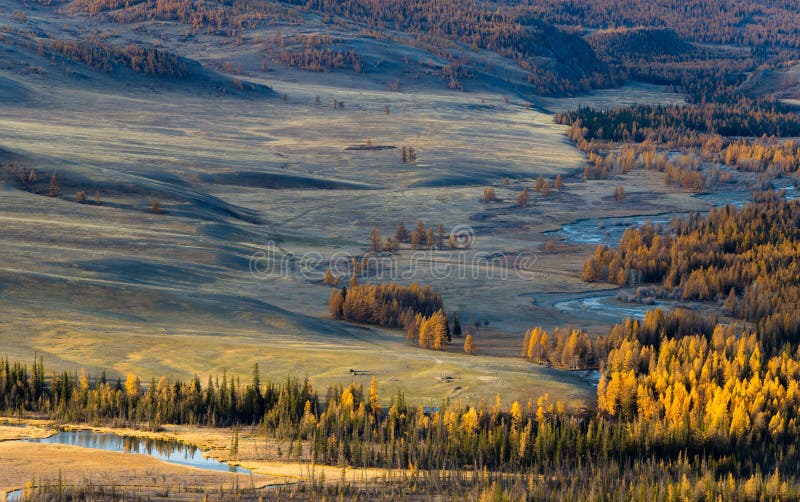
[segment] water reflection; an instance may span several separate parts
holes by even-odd
[[[657,225],[667,224],[675,217],[682,217],[695,213],[690,211],[677,211],[666,213],[662,213],[646,216],[607,217],[578,220],[568,224],[562,225],[561,229],[546,233],[558,236],[569,242],[588,244],[601,244],[616,248],[625,230],[631,227],[639,227],[648,222]],[[732,191],[728,192],[717,192],[697,194],[692,197],[707,201],[714,207],[721,207],[727,204],[740,208],[751,201],[752,193],[748,191]],[[785,199],[791,201],[800,197],[793,181],[784,181],[771,188],[783,195]],[[706,212],[700,211],[701,215]]]
[[[604,296],[597,296],[564,301],[555,303],[554,307],[562,311],[591,313],[597,315],[614,319],[622,319],[629,317],[634,319],[643,320],[648,312],[657,308],[667,311],[672,310],[672,305],[659,301],[651,304],[624,303],[617,300],[615,296],[609,295]]]
[[[611,247],[617,246],[625,230],[632,227],[639,227],[648,222],[657,225],[662,225],[670,222],[673,217],[679,217],[690,213],[664,213],[648,216],[612,217],[578,220],[570,224],[563,225],[560,230],[547,232],[564,238],[569,241],[578,243],[601,244]]]
[[[109,451],[113,451],[147,455],[166,462],[210,470],[250,474],[249,470],[235,466],[210,458],[203,457],[201,449],[191,445],[187,445],[174,441],[157,440],[146,438],[139,438],[89,430],[60,431],[54,435],[47,438],[27,440],[31,442],[62,444]]]

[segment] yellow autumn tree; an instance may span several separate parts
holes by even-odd
[[[379,419],[381,414],[381,410],[380,399],[378,391],[376,378],[373,376],[370,382],[369,398],[370,412],[373,417],[377,420]]]
[[[516,428],[521,424],[523,416],[521,407],[518,401],[515,400],[512,404],[510,410],[510,416],[513,424]]]
[[[464,345],[464,352],[471,355],[475,353],[475,351],[473,339],[473,335],[470,333],[466,335]]]
[[[460,428],[463,432],[469,435],[473,435],[477,431],[478,427],[478,414],[474,407],[470,407],[467,412],[462,415],[461,419]]]

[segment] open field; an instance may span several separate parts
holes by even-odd
[[[4,159],[38,171],[43,192],[52,173],[58,175],[63,195],[57,200],[4,183],[0,212],[2,226],[0,280],[0,350],[13,359],[29,360],[38,352],[52,365],[142,376],[169,374],[182,378],[226,371],[247,376],[255,362],[270,379],[307,374],[318,388],[349,380],[351,367],[376,377],[385,398],[399,388],[425,403],[451,398],[492,400],[496,393],[522,402],[548,392],[578,409],[593,401],[594,387],[581,376],[539,367],[515,359],[524,330],[534,325],[569,325],[572,316],[553,308],[548,293],[578,296],[607,286],[584,284],[578,275],[591,246],[564,244],[555,251],[543,251],[549,229],[602,212],[609,215],[650,214],[709,207],[705,202],[666,188],[655,173],[633,173],[623,179],[588,183],[577,177],[584,159],[540,107],[559,108],[551,99],[527,108],[524,101],[489,90],[461,93],[419,84],[413,91],[391,92],[373,84],[320,74],[284,72],[265,81],[290,99],[214,95],[210,89],[196,94],[174,82],[160,87],[133,79],[127,86],[110,76],[84,69],[84,78],[67,77],[35,54],[16,48],[6,55],[2,86],[9,99],[0,112]],[[465,323],[491,323],[475,331],[478,356],[461,356],[459,340],[443,355],[410,347],[401,332],[340,324],[327,319],[328,288],[321,281],[326,261],[336,254],[363,255],[371,227],[390,236],[401,219],[411,228],[420,217],[429,225],[468,225],[475,234],[474,246],[466,253],[434,252],[421,257],[406,249],[393,258],[392,270],[365,280],[416,280],[443,292],[447,310],[458,312]],[[319,253],[321,261],[306,271],[295,261],[289,273],[251,275],[251,258],[261,253],[281,262],[290,254]],[[540,174],[552,180],[558,173],[566,178],[567,190],[544,197],[534,193],[531,206],[522,210],[513,203],[519,191]],[[654,86],[638,86],[635,100],[679,99]],[[18,57],[32,58],[45,72],[28,74],[14,63]],[[609,103],[630,93],[605,90],[585,99]],[[413,145],[420,157],[415,164],[402,164],[398,150]],[[478,201],[484,186],[496,186],[499,202],[487,204]],[[381,150],[346,150],[367,140],[396,148]],[[622,182],[629,194],[626,204],[615,203],[610,194]],[[483,259],[502,255],[508,259],[505,274]],[[526,273],[516,275],[512,264],[525,257]],[[605,329],[613,320],[601,317],[588,328]],[[86,191],[88,204],[75,203],[75,192]],[[150,212],[151,198],[160,200],[160,214]],[[333,98],[346,103],[344,110],[331,108]],[[100,189],[101,205],[94,204],[95,190]]]
[[[621,498],[625,489],[650,502],[663,490],[672,498],[728,500],[740,491],[753,501],[798,492],[796,443],[797,297],[795,208],[778,198],[796,199],[800,153],[788,139],[800,130],[796,110],[762,97],[800,104],[800,74],[790,20],[761,18],[782,11],[745,3],[705,35],[687,36],[689,16],[676,27],[593,26],[608,7],[627,13],[625,2],[587,0],[588,20],[544,1],[196,1],[6,0],[0,4],[0,361],[44,362],[31,373],[0,364],[0,403],[10,416],[0,419],[0,496],[33,485],[113,487],[147,500],[195,500],[249,486],[268,497],[289,484],[307,498],[353,483],[353,500],[412,486],[408,500],[464,495],[478,499]],[[331,277],[356,300],[362,292],[347,281],[430,285],[475,345],[470,355],[461,336],[439,351],[418,348],[404,330],[336,321],[336,317],[400,324],[440,299],[389,300],[330,311]],[[751,198],[760,205],[748,216],[731,211],[681,237],[678,223],[660,238],[647,228],[619,242],[627,227],[732,205],[742,208]],[[419,346],[436,347],[450,332],[438,313],[417,325]],[[735,46],[727,29],[751,38],[754,24],[768,22],[763,47]],[[411,232],[420,222],[427,245],[391,242],[400,221]],[[601,334],[628,317],[640,320],[655,306],[661,313]],[[204,451],[185,466],[174,463],[173,452],[195,454]],[[679,106],[614,111],[634,104]],[[768,229],[767,213],[783,226]]]

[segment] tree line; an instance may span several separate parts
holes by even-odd
[[[763,342],[771,354],[778,351],[787,343],[796,346],[800,341],[800,314],[797,308],[800,296],[800,201],[788,201],[771,191],[758,196],[759,202],[746,205],[740,210],[730,206],[713,210],[704,216],[697,214],[681,219],[675,219],[663,229],[651,224],[626,230],[617,249],[599,246],[584,265],[583,279],[589,281],[607,281],[622,285],[657,283],[668,293],[686,300],[722,302],[726,314],[758,325],[765,338]]]
[[[394,283],[370,284],[359,285],[351,280],[349,285],[340,289],[333,287],[329,300],[329,310],[334,318],[348,321],[365,323],[394,328],[404,327],[408,318],[419,314],[425,317],[429,317],[443,309],[442,297],[440,293],[436,293],[428,286],[421,286],[415,283],[405,286]]]
[[[350,69],[357,73],[364,71],[364,64],[354,49],[338,49],[329,47],[321,48],[307,48],[302,50],[292,51],[282,51],[274,57],[275,60],[287,66],[296,67],[304,70],[316,72],[326,72],[335,69]]]
[[[559,25],[586,26],[598,28],[623,27],[668,27],[686,39],[698,42],[756,47],[771,47],[800,49],[800,19],[795,4],[789,1],[782,1],[766,3],[755,0],[693,0],[677,3],[667,0],[528,0],[522,4],[528,6],[548,21]]]
[[[545,496],[619,492],[619,479],[629,479],[637,501],[660,493],[667,501],[667,489],[702,499],[709,496],[747,501],[800,494],[796,466],[800,457],[797,448],[800,366],[797,351],[787,349],[769,357],[760,340],[763,334],[723,325],[697,314],[652,312],[643,322],[629,319],[613,328],[602,340],[610,349],[602,364],[597,413],[572,414],[546,394],[521,402],[504,403],[499,395],[493,402],[468,405],[445,400],[435,409],[410,404],[401,391],[383,401],[374,378],[366,390],[358,383],[331,386],[321,399],[308,382],[292,379],[280,384],[262,384],[255,369],[249,386],[224,375],[203,386],[197,377],[186,383],[162,377],[145,386],[133,375],[115,382],[101,376],[54,372],[49,379],[41,357],[31,367],[6,361],[0,366],[0,401],[6,413],[33,411],[62,420],[128,424],[134,421],[155,428],[164,423],[255,424],[269,436],[292,444],[287,457],[335,465],[383,467],[419,471],[475,472],[478,478],[505,473],[523,477],[528,492]],[[570,480],[586,473],[585,480]]]
[[[458,54],[451,50],[454,42],[469,48],[490,50],[514,61],[528,73],[528,82],[541,94],[570,94],[592,88],[608,86],[620,81],[595,57],[590,47],[579,37],[536,19],[522,17],[503,4],[490,6],[478,1],[446,0],[442,1],[358,0],[337,1],[323,0],[292,0],[284,4],[263,0],[251,0],[247,2],[218,2],[210,0],[147,0],[136,2],[117,0],[75,0],[74,5],[94,16],[106,15],[116,22],[132,23],[150,20],[176,21],[192,26],[194,30],[240,36],[243,30],[285,22],[302,25],[304,11],[322,15],[326,23],[342,30],[361,30],[378,38],[391,38],[394,31],[404,32],[396,39],[432,52],[447,61],[439,72],[451,88],[461,88],[460,79],[470,77],[474,72],[462,64]],[[314,59],[307,53],[284,56],[289,61],[317,71],[321,61],[336,57],[319,53]],[[545,64],[540,63],[542,56],[553,60]],[[565,51],[560,48],[569,46],[572,50]]]
[[[40,356],[30,367],[19,362],[10,362],[7,358],[0,362],[0,405],[5,413],[39,412],[60,420],[67,421],[110,424],[115,426],[142,425],[156,431],[164,423],[221,426],[268,423],[277,428],[281,420],[298,420],[307,405],[316,407],[319,399],[309,382],[291,378],[282,383],[261,382],[257,365],[253,369],[252,379],[249,384],[242,384],[238,376],[230,376],[225,373],[209,379],[204,387],[196,374],[190,381],[182,381],[165,376],[145,384],[135,375],[129,374],[125,380],[107,378],[105,372],[98,375],[89,375],[84,371],[73,373],[65,371],[46,374],[43,360]]]
[[[572,139],[576,141],[583,139],[588,141],[641,142],[648,140],[659,143],[665,143],[673,140],[677,142],[690,133],[696,136],[709,134],[730,137],[753,136],[758,137],[763,136],[792,137],[800,134],[800,118],[787,106],[775,100],[765,98],[753,99],[741,96],[733,103],[707,103],[699,105],[678,104],[674,105],[635,105],[614,109],[600,110],[589,107],[580,107],[574,111],[563,112],[555,116],[555,122],[572,127]]]
[[[546,364],[573,370],[596,367],[601,355],[599,345],[589,335],[586,331],[578,329],[555,329],[549,334],[539,326],[526,331],[523,341],[521,355],[528,360],[541,364]]]
[[[150,76],[182,78],[188,76],[188,69],[185,63],[175,54],[154,47],[132,44],[122,47],[112,46],[95,37],[88,37],[80,40],[62,40],[52,39],[42,45],[40,52],[51,55],[58,54],[74,61],[85,64],[101,71],[110,72],[119,67],[124,67],[136,73]]]

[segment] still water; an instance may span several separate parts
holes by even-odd
[[[227,464],[211,458],[203,457],[202,450],[194,446],[182,444],[176,441],[157,440],[117,435],[112,433],[98,432],[87,430],[72,430],[68,431],[60,431],[54,435],[43,439],[33,439],[27,440],[32,442],[62,444],[103,450],[147,455],[166,462],[209,470],[250,474],[249,470]]]

